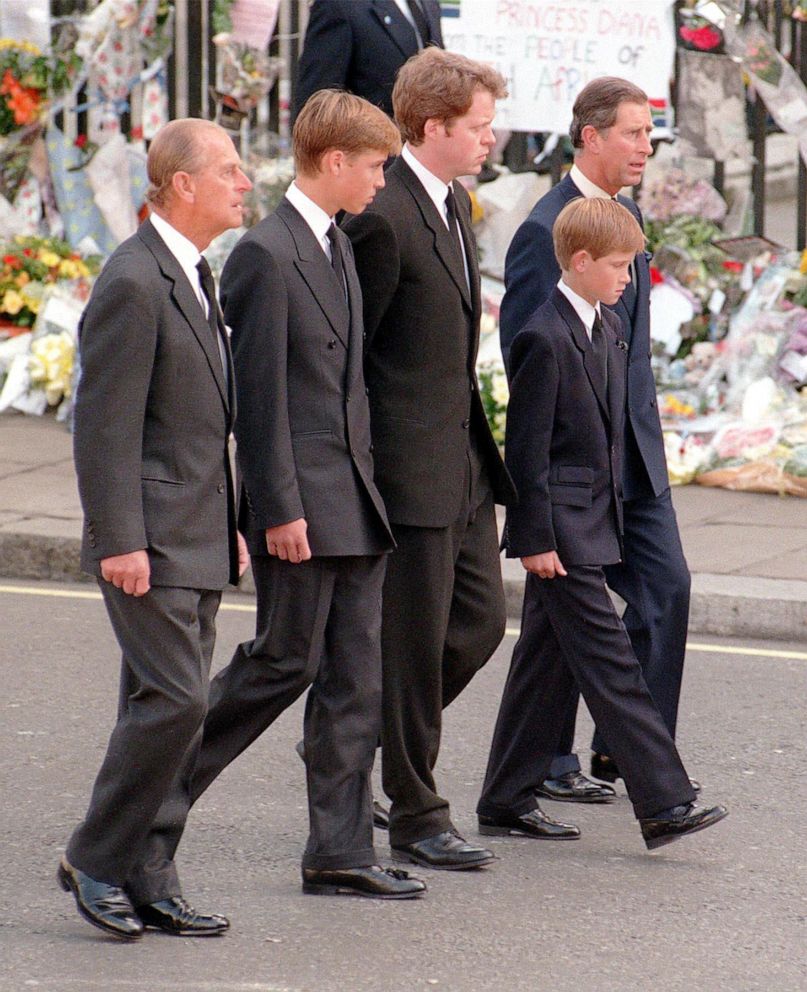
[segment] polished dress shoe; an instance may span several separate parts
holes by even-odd
[[[614,790],[611,786],[592,781],[579,771],[570,771],[559,776],[545,779],[535,790],[536,794],[542,797],[557,801],[587,803],[609,803],[613,801],[616,795]]]
[[[595,778],[612,783],[622,776],[615,761],[607,755],[601,754],[596,752],[592,752],[591,761],[591,775]],[[696,794],[701,792],[701,786],[698,781],[690,777],[689,780],[691,787]]]
[[[57,881],[64,891],[73,893],[79,913],[91,924],[118,938],[132,940],[140,938],[143,934],[144,926],[123,888],[98,881],[73,866],[63,856],[57,872]]]
[[[681,837],[710,827],[728,815],[727,809],[720,805],[712,807],[698,807],[694,802],[665,810],[651,817],[638,819],[647,848],[652,850],[673,842]]]
[[[340,869],[323,869],[303,868],[303,892],[309,894],[340,895],[354,895],[382,899],[406,899],[419,897],[427,891],[425,883],[411,876],[405,870],[385,868],[375,865],[370,866]]]
[[[434,869],[453,870],[476,869],[497,860],[495,855],[489,850],[470,844],[453,831],[446,831],[432,837],[404,845],[391,847],[392,858],[397,861],[407,861]]]
[[[145,926],[179,936],[217,936],[226,932],[230,926],[229,920],[224,916],[215,914],[199,914],[184,898],[176,896],[137,907],[137,913]]]
[[[508,814],[493,816],[478,815],[479,831],[482,835],[494,836],[526,836],[539,839],[564,840],[575,840],[580,838],[579,827],[553,820],[539,806],[521,815]]]
[[[373,824],[378,829],[388,830],[389,826],[389,811],[379,802],[374,799],[372,804]],[[295,750],[301,760],[305,763],[306,758],[304,741],[300,739],[295,746]]]

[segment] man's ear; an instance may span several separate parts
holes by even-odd
[[[173,174],[171,182],[172,188],[176,196],[185,203],[193,203],[195,198],[195,183],[193,177],[188,173],[183,171],[179,171]]]
[[[584,148],[590,151],[598,152],[602,138],[601,134],[593,125],[587,124],[582,129],[580,135]]]
[[[424,139],[433,139],[436,137],[440,137],[444,131],[445,125],[445,120],[441,118],[428,118],[424,125]]]

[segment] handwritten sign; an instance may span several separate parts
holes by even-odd
[[[629,79],[648,93],[656,127],[669,128],[669,81],[673,71],[675,40],[672,0],[557,0],[551,3],[534,0],[444,0],[442,28],[446,48],[495,66],[506,78],[510,95],[497,106],[496,126],[518,130],[568,133],[574,100],[586,83],[598,76],[611,75]]]

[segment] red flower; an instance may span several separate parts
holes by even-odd
[[[664,276],[658,268],[654,266],[650,266],[651,287],[664,282]]]
[[[709,51],[719,46],[722,40],[720,32],[711,27],[705,25],[697,28],[682,26],[679,32],[681,37],[698,49],[704,51]]]
[[[88,141],[88,138],[86,134],[79,134],[76,138],[74,143],[76,147],[80,149],[84,149]]]
[[[742,262],[734,260],[724,260],[722,266],[726,271],[737,274],[742,273],[744,266]]]

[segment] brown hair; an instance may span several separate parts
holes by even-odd
[[[325,89],[317,91],[306,101],[295,122],[292,135],[292,147],[296,171],[303,175],[314,176],[319,170],[322,157],[330,149],[337,149],[351,155],[372,150],[392,155],[400,152],[400,135],[397,128],[384,112],[364,99],[341,90]]]
[[[214,131],[226,135],[226,131],[217,123],[198,118],[182,118],[168,123],[159,130],[149,148],[147,160],[147,170],[150,184],[146,193],[146,200],[150,205],[164,206],[171,189],[173,177],[178,172],[197,173],[205,166],[207,150],[204,140],[204,132]]]
[[[579,93],[573,107],[573,117],[570,129],[570,139],[574,148],[583,148],[582,131],[585,126],[590,125],[600,132],[614,126],[620,104],[624,102],[647,104],[648,100],[647,94],[637,86],[627,80],[617,77],[604,76],[592,80]]]
[[[634,254],[644,249],[645,238],[639,223],[626,207],[615,201],[599,197],[578,197],[564,207],[556,219],[552,232],[555,253],[560,266],[564,271],[568,268],[575,253],[583,249],[595,260],[612,253],[623,252]]]
[[[432,46],[422,50],[407,61],[398,72],[392,95],[394,114],[404,140],[416,146],[423,142],[426,121],[433,118],[448,122],[452,119],[463,115],[470,109],[475,93],[480,90],[488,91],[497,100],[508,95],[504,77],[492,67],[459,54],[443,50]]]

